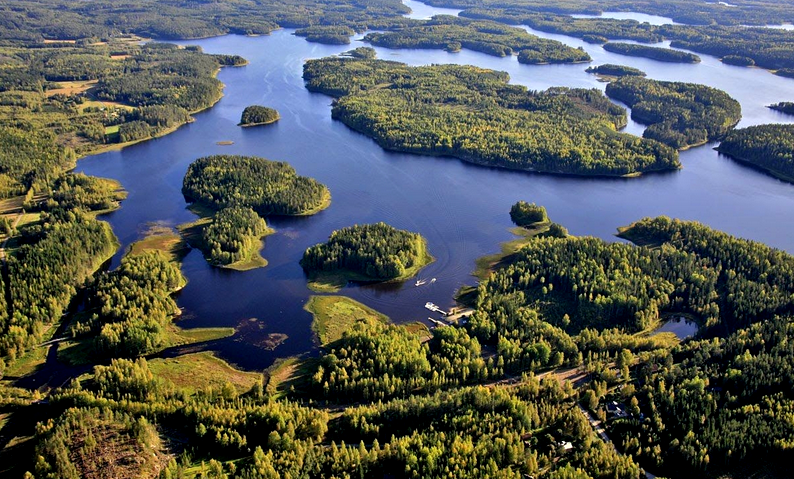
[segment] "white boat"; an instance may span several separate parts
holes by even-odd
[[[420,279],[415,282],[415,286],[418,287],[423,285],[427,283],[427,280],[422,280]]]
[[[430,282],[430,284],[432,284],[436,282],[437,280],[436,278],[432,278]]]

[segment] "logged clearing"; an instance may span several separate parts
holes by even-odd
[[[59,88],[46,90],[46,96],[49,97],[59,94],[70,96],[82,93],[94,87],[98,82],[98,80],[90,80],[86,81],[66,81],[58,82]]]

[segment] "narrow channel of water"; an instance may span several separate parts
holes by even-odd
[[[240,54],[251,62],[247,67],[223,69],[218,78],[226,84],[225,96],[215,107],[196,116],[196,121],[165,137],[79,161],[77,171],[118,179],[130,193],[120,210],[105,216],[122,242],[124,248],[141,237],[150,221],[174,225],[196,219],[186,208],[180,185],[188,165],[200,156],[225,153],[262,156],[291,163],[300,174],[311,176],[328,185],[334,198],[330,208],[309,218],[268,218],[277,233],[266,238],[267,267],[242,273],[209,267],[197,250],[187,257],[182,268],[190,283],[176,298],[185,312],[182,327],[245,326],[245,333],[207,346],[221,357],[247,369],[262,369],[278,357],[302,353],[315,348],[310,328],[311,316],[302,309],[310,294],[298,262],[307,246],[326,240],[332,230],[358,223],[382,221],[423,234],[436,261],[421,273],[422,277],[438,277],[437,283],[416,288],[411,280],[404,284],[344,288],[343,293],[391,316],[396,322],[425,319],[424,303],[431,301],[443,307],[451,306],[453,294],[462,285],[476,283],[470,274],[478,257],[498,251],[499,243],[511,239],[508,208],[519,199],[545,205],[552,219],[568,227],[572,234],[596,236],[613,241],[616,228],[646,216],[663,215],[701,221],[713,227],[794,252],[794,187],[717,155],[710,144],[681,153],[684,170],[632,179],[587,179],[523,173],[473,166],[454,159],[390,153],[330,117],[331,97],[306,91],[301,77],[304,60],[342,53],[360,44],[333,46],[309,43],[284,29],[262,37],[227,36],[185,43],[200,45],[208,53]],[[678,65],[616,55],[570,37],[533,33],[587,49],[595,63],[620,63],[643,69],[652,78],[700,82],[724,89],[741,102],[745,115],[742,125],[794,120],[765,108],[765,104],[794,99],[794,80],[779,78],[765,71],[728,66],[709,56],[699,65]],[[584,72],[587,65],[520,66],[514,57],[498,58],[466,50],[455,54],[432,50],[392,50],[376,47],[379,57],[418,65],[436,63],[471,64],[510,72],[512,81],[536,90],[556,86],[605,88],[595,77]],[[253,103],[278,108],[283,119],[272,126],[244,129],[236,126],[243,108]],[[290,338],[274,350],[267,349],[266,336],[272,333],[286,333]],[[408,2],[417,17],[451,12]],[[626,130],[639,135],[644,127],[632,122]],[[217,141],[234,141],[232,146],[218,146]]]

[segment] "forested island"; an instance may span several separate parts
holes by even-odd
[[[677,82],[667,82],[635,77],[623,77],[617,81],[607,84],[606,93],[609,97],[620,101],[632,108],[632,119],[641,123],[649,125],[643,133],[643,137],[654,139],[678,149],[686,148],[720,138],[730,131],[741,119],[741,105],[725,92],[705,85]]]
[[[622,65],[608,64],[603,64],[595,67],[589,67],[585,70],[589,73],[591,73],[604,76],[613,77],[632,76],[645,77],[646,73],[638,69]]]
[[[794,115],[794,102],[780,102],[775,104],[769,105],[768,108],[790,115]]]
[[[256,105],[252,105],[245,108],[241,116],[241,119],[239,125],[246,127],[271,124],[279,120],[280,118],[278,111],[272,108]]]
[[[555,88],[545,92],[531,92],[522,86],[508,85],[508,74],[466,66],[442,65],[411,67],[394,62],[345,58],[326,58],[305,62],[304,73],[307,89],[339,97],[332,110],[332,116],[354,129],[372,137],[384,148],[415,153],[452,156],[477,164],[538,172],[586,175],[621,176],[680,168],[677,152],[660,143],[617,132],[626,123],[626,111],[610,102],[597,90]]]
[[[184,178],[182,191],[186,199],[214,210],[236,206],[252,208],[256,213],[263,217],[270,215],[310,215],[322,210],[330,204],[330,193],[326,187],[312,178],[300,176],[288,163],[272,161],[259,157],[227,155],[216,155],[198,159],[190,165]]]
[[[263,218],[270,215],[295,216],[313,215],[330,205],[330,194],[326,186],[311,178],[299,176],[289,164],[256,157],[225,155],[201,157],[190,165],[184,178],[182,191],[186,199],[197,206],[196,212],[204,217],[195,222],[180,226],[181,233],[189,244],[200,249],[211,264],[238,270],[246,270],[267,265],[267,261],[258,254],[262,246],[261,238],[273,232]]]
[[[305,252],[301,261],[301,265],[312,283],[319,289],[335,289],[346,284],[350,281],[379,282],[384,281],[400,281],[411,277],[434,259],[427,251],[426,241],[418,234],[394,228],[384,223],[378,223],[367,225],[358,225],[334,231],[329,238],[328,242],[310,247]]]
[[[221,209],[210,217],[203,218],[193,223],[183,225],[179,228],[189,244],[202,250],[209,263],[218,266],[239,270],[246,270],[267,265],[267,261],[258,254],[263,245],[261,239],[274,231],[267,226],[266,220],[249,207],[232,206]]]
[[[697,55],[672,49],[625,43],[610,42],[603,45],[604,50],[611,52],[629,56],[643,57],[665,62],[682,63],[699,63],[701,60]]]
[[[533,203],[528,203],[524,201],[519,201],[512,206],[510,212],[510,218],[517,226],[526,227],[532,226],[540,223],[544,223],[549,221],[546,209],[542,206],[537,205]]]
[[[649,12],[646,8],[666,10],[672,6],[674,10],[656,14],[672,17],[676,21],[690,25],[652,25],[646,22],[605,18],[573,18],[570,13],[598,14],[604,9],[611,11],[637,11],[637,4],[614,4],[606,8],[600,1],[598,5],[589,5],[582,3],[557,2],[541,4],[537,2],[479,2],[475,5],[463,0],[431,0],[433,5],[464,9],[459,16],[470,18],[492,20],[515,25],[527,25],[539,31],[578,37],[590,43],[604,44],[611,40],[630,40],[650,44],[670,40],[672,47],[715,56],[724,59],[726,63],[747,66],[751,63],[764,68],[785,72],[794,68],[794,58],[789,53],[794,43],[790,32],[774,28],[749,28],[741,25],[757,25],[778,24],[782,22],[781,17],[772,18],[780,4],[775,2],[766,3],[761,9],[758,4],[742,8],[718,7],[719,11],[702,16],[709,4],[698,4],[699,11],[695,14],[684,2],[661,5],[662,2],[644,3],[642,11]],[[730,20],[733,14],[742,17],[742,21]],[[758,20],[769,15],[768,20],[755,23],[753,19]],[[682,12],[690,12],[682,18]]]
[[[473,20],[445,15],[440,15],[419,25],[402,28],[392,32],[378,33],[370,33],[365,36],[364,40],[374,45],[392,48],[424,48],[445,49],[453,52],[464,48],[496,56],[506,56],[517,54],[519,62],[532,64],[588,62],[592,59],[583,50],[570,47],[558,41],[545,39],[532,35],[521,29],[507,26],[494,22]]]
[[[307,41],[332,45],[342,45],[350,43],[350,38],[357,32],[348,26],[320,25],[313,25],[308,27],[297,29],[294,35],[305,37]]]
[[[716,150],[739,161],[762,169],[783,180],[794,182],[794,125],[786,124],[770,124],[755,126],[734,130],[725,137]]]

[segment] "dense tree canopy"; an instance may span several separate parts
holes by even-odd
[[[230,207],[219,210],[213,217],[212,221],[202,232],[202,241],[209,254],[209,260],[212,264],[221,265],[227,265],[241,261],[256,253],[260,247],[260,238],[270,232],[265,221],[250,208],[246,207]]]
[[[164,254],[155,251],[125,257],[117,269],[100,276],[92,289],[89,304],[91,313],[86,321],[73,323],[70,327],[71,334],[76,337],[88,335],[95,336],[94,344],[97,354],[113,357],[136,357],[157,351],[166,345],[166,328],[179,309],[169,295],[187,283],[177,265],[167,259]]]
[[[616,128],[625,125],[625,111],[610,102],[598,91],[557,88],[542,92],[531,92],[520,86],[509,85],[506,73],[466,66],[438,65],[427,67],[410,67],[394,62],[340,58],[309,60],[303,68],[308,89],[340,97],[333,107],[332,115],[349,126],[373,137],[384,148],[420,153],[453,156],[478,164],[531,171],[611,176],[679,168],[676,152],[661,144],[617,132]]]
[[[719,145],[718,151],[744,162],[766,170],[779,177],[794,182],[794,125],[770,124],[768,125],[760,125],[731,131]]]
[[[14,358],[24,351],[40,342],[53,324],[60,319],[79,287],[117,248],[116,238],[106,223],[87,218],[80,213],[66,212],[62,218],[45,216],[44,222],[23,231],[28,243],[18,249],[8,261],[8,279],[6,297],[10,299],[0,329],[0,354]]]
[[[558,41],[545,39],[532,35],[521,29],[510,27],[487,21],[476,21],[445,15],[440,15],[419,25],[402,28],[392,32],[378,33],[370,33],[365,36],[364,40],[375,45],[393,48],[430,48],[456,51],[464,48],[496,56],[506,56],[518,53],[519,62],[535,64],[584,62],[590,61],[589,55],[582,50],[569,47]]]
[[[245,126],[262,125],[272,123],[279,120],[280,118],[278,111],[272,108],[256,105],[252,105],[245,108],[241,116],[240,125]]]
[[[779,103],[768,105],[768,108],[785,113],[790,115],[794,115],[794,102],[779,102]]]
[[[188,200],[197,202],[214,209],[219,209],[231,206],[249,206],[261,216],[274,215],[295,215],[310,214],[327,206],[330,195],[327,188],[316,180],[298,175],[288,163],[271,161],[263,158],[246,156],[215,155],[198,159],[190,165],[183,181],[183,193]]]
[[[291,28],[342,24],[361,28],[384,17],[392,17],[408,12],[408,8],[396,0],[357,0],[353,1],[335,0],[288,1],[260,0],[253,2],[232,2],[227,4],[197,3],[186,3],[180,0],[136,0],[120,5],[111,0],[96,1],[89,6],[57,0],[25,0],[24,9],[19,9],[16,0],[4,0],[0,5],[0,17],[4,18],[1,39],[39,41],[43,38],[61,39],[101,38],[120,33],[134,33],[142,36],[163,39],[180,39],[201,38],[228,34],[266,34],[280,27]]]
[[[329,238],[328,242],[310,247],[306,250],[301,261],[302,268],[310,275],[324,272],[349,272],[367,279],[378,280],[388,280],[402,277],[408,273],[428,263],[425,240],[418,234],[394,228],[384,223],[377,223],[369,225],[358,225],[334,231]]]
[[[730,131],[741,119],[741,105],[724,91],[698,84],[675,82],[666,82],[634,77],[625,77],[608,84],[606,90],[607,95],[626,104],[632,108],[632,118],[639,122],[649,125],[642,136],[660,141],[676,148],[684,148],[720,138]]]
[[[548,220],[546,209],[542,206],[537,205],[533,203],[528,203],[524,201],[519,201],[512,206],[510,212],[511,220],[518,226],[529,226],[536,223],[547,222]]]
[[[633,56],[644,57],[659,61],[681,63],[696,63],[700,62],[700,58],[696,55],[689,53],[671,49],[634,44],[609,42],[602,46],[607,51],[624,55]]]
[[[634,76],[645,77],[646,73],[638,69],[631,67],[621,65],[609,64],[603,64],[601,65],[587,68],[587,72],[601,75],[618,77],[625,76]]]

